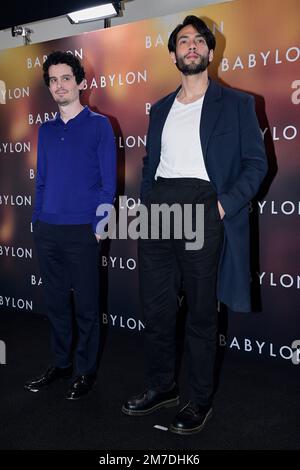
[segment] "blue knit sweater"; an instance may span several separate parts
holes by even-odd
[[[95,232],[97,224],[101,218],[96,216],[97,207],[101,204],[113,204],[116,188],[116,147],[114,135],[109,120],[104,116],[93,112],[86,106],[77,116],[65,123],[58,117],[42,124],[39,130],[38,145],[35,205],[32,218],[32,223],[38,220],[52,224],[84,224],[91,223]]]

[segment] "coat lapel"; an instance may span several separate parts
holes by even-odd
[[[164,102],[157,108],[155,117],[154,122],[154,129],[153,134],[155,137],[155,154],[159,162],[161,151],[161,141],[163,128],[168,115],[178,92],[181,87],[178,87],[177,90],[170,94]]]
[[[214,128],[220,112],[222,104],[222,89],[215,81],[211,80],[204,99],[200,125],[200,138],[204,159],[206,163],[207,150],[209,139]]]

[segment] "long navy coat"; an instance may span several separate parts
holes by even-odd
[[[217,298],[232,310],[242,312],[251,311],[250,294],[249,215],[248,203],[256,194],[267,170],[267,163],[262,135],[259,128],[254,106],[254,100],[251,95],[219,85],[216,81],[211,80],[204,99],[199,132],[206,169],[212,185],[226,214],[223,220],[224,226],[224,241],[219,264],[217,290]],[[144,158],[143,177],[141,189],[141,197],[142,203],[154,184],[154,177],[160,160],[162,131],[169,112],[179,89],[163,98],[151,107],[150,118],[147,140],[147,154]]]

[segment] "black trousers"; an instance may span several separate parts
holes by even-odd
[[[189,378],[189,399],[204,406],[211,403],[214,385],[213,381],[217,334],[217,314],[216,281],[218,264],[223,238],[223,225],[218,211],[216,195],[208,181],[192,178],[178,178],[172,179],[158,178],[146,201],[149,211],[152,204],[192,204],[194,217],[196,204],[204,204],[204,245],[202,249],[194,250],[186,250],[186,239],[140,239],[138,249],[141,304],[145,323],[145,350],[147,385],[150,389],[160,391],[167,389],[174,382],[175,362],[175,336],[176,314],[178,310],[177,299],[179,284],[178,271],[183,282],[188,306],[186,330],[186,340],[188,348]]]
[[[98,243],[93,232],[92,224],[78,225],[54,225],[38,221],[34,225],[34,238],[36,244],[48,316],[51,327],[51,338],[53,358],[53,364],[57,367],[69,367],[73,361],[71,348],[73,335],[70,295],[70,288],[74,288],[75,310],[75,317],[78,328],[78,336],[75,355],[75,363],[77,374],[82,375],[96,372],[99,346],[99,284]]]

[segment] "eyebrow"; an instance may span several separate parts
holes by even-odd
[[[62,77],[60,78],[67,77],[71,77],[74,75],[70,74],[64,74],[58,77],[54,76],[49,76],[49,79],[58,78]]]
[[[178,37],[178,41],[179,40],[183,38],[186,39],[190,37],[193,34],[186,34],[188,35],[184,34],[186,35],[182,35]],[[204,40],[204,36],[199,33],[194,36],[198,38],[203,38]]]

